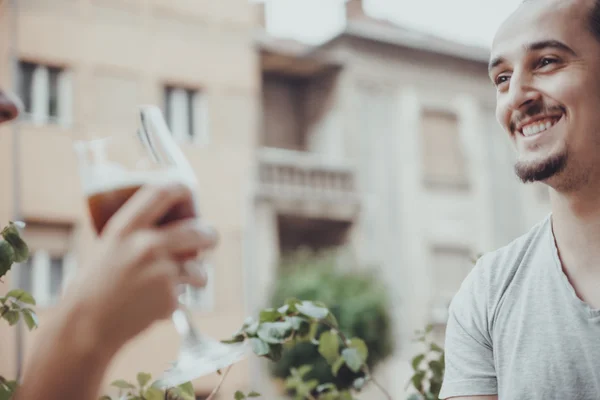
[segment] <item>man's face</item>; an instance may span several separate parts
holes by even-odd
[[[17,99],[16,99],[0,89],[0,124],[14,119],[18,116],[20,108],[20,104]]]
[[[600,149],[600,43],[588,29],[588,19],[594,0],[532,0],[523,4],[500,28],[493,43],[490,64],[490,76],[497,89],[497,103],[496,116],[509,135],[518,153],[518,160],[514,170],[524,182],[544,181],[557,190],[572,190],[586,180],[594,167],[600,166],[596,152]]]

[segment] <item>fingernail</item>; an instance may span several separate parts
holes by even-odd
[[[218,238],[218,234],[215,228],[198,220],[196,222],[196,227],[200,233],[201,233],[208,238],[209,238],[216,241]]]
[[[207,274],[205,269],[200,261],[191,260],[185,262],[184,265],[185,272],[192,277],[203,280],[207,280]]]

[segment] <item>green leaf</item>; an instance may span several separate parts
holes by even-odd
[[[118,379],[120,380],[113,381],[111,384],[111,386],[121,389],[135,389],[135,386],[132,384],[122,379]]]
[[[344,391],[340,393],[339,399],[335,399],[338,400],[354,400],[354,399],[352,395],[349,391]]]
[[[0,279],[10,270],[12,266],[15,261],[15,252],[12,246],[8,242],[4,240],[0,240]]]
[[[280,344],[271,344],[269,347],[269,352],[265,357],[271,360],[272,361],[277,362],[281,359],[283,352],[283,346]]]
[[[250,338],[249,341],[252,349],[255,354],[260,357],[264,356],[268,354],[270,350],[269,344],[262,340],[258,338]]]
[[[298,311],[297,306],[299,304],[301,304],[301,301],[295,298],[290,298],[285,301],[285,305],[288,306],[288,311],[289,313],[293,313]]]
[[[6,295],[6,297],[10,297],[23,303],[32,305],[36,305],[36,302],[32,295],[25,291],[26,290],[18,289],[17,289],[9,291]]]
[[[325,320],[330,326],[337,329],[339,328],[339,324],[335,316],[334,316],[330,311]]]
[[[308,322],[305,318],[297,316],[293,316],[289,317],[286,317],[286,320],[290,322],[292,329],[300,333],[299,331],[303,329],[302,328],[305,324],[307,327],[307,332],[308,330]]]
[[[363,340],[358,338],[352,338],[347,345],[349,349],[355,349],[360,357],[361,363],[365,363],[367,361],[368,355],[368,350],[367,346]]]
[[[440,353],[443,353],[444,351],[441,347],[434,343],[431,343],[430,348],[432,351]]]
[[[339,339],[337,335],[334,331],[330,330],[322,333],[319,340],[319,346],[318,351],[325,359],[329,365],[334,364],[339,357]]]
[[[290,307],[286,304],[278,308],[277,310],[280,314],[285,315],[288,313]]]
[[[248,399],[249,398],[252,398],[261,397],[261,394],[257,392],[253,391],[251,391],[251,392],[247,394]]]
[[[426,371],[421,371],[413,375],[413,376],[411,380],[414,387],[417,391],[422,392],[423,388],[423,381],[426,375]]]
[[[259,320],[261,323],[270,322],[275,322],[281,319],[283,316],[280,312],[274,309],[265,309],[260,312]]]
[[[144,399],[147,400],[164,400],[165,396],[164,392],[159,389],[155,387],[149,387],[144,393]]]
[[[361,377],[356,379],[355,379],[353,383],[353,387],[358,391],[362,390],[366,384],[367,382],[365,378]]]
[[[440,379],[443,375],[444,371],[444,366],[440,361],[436,360],[433,360],[429,362],[429,367],[432,372],[434,377],[439,377]]]
[[[337,391],[337,388],[335,384],[331,383],[327,383],[317,386],[316,391],[319,393],[321,393],[329,391]]]
[[[430,384],[429,390],[435,399],[437,400],[438,395],[441,390],[442,382],[440,381],[431,381]]]
[[[244,341],[245,340],[245,336],[242,334],[238,334],[229,339],[225,340],[221,340],[221,343],[228,344],[240,343]]]
[[[102,396],[98,399],[101,400],[112,400],[110,396],[105,395],[103,396]]]
[[[363,367],[363,362],[359,353],[356,349],[352,348],[347,348],[342,351],[342,356],[347,366],[355,373],[359,371]]]
[[[241,400],[246,399],[246,395],[242,392],[238,390],[238,391],[235,392],[234,397],[235,400]]]
[[[27,326],[30,331],[38,327],[38,318],[36,314],[32,309],[28,308],[25,308],[21,310],[22,315],[25,321]]]
[[[10,326],[12,326],[16,325],[20,318],[20,315],[18,311],[11,310],[9,311],[8,311],[3,314],[3,318],[8,322]]]
[[[20,236],[20,234],[14,222],[10,222],[8,226],[3,229],[0,233],[3,237],[12,247],[14,251],[15,255],[15,262],[20,263],[26,261],[29,257],[29,250],[27,245],[24,240]]]
[[[282,321],[280,322],[271,322],[261,323],[258,329],[257,334],[259,338],[266,342],[270,344],[277,344],[284,343],[286,339],[291,335],[292,329],[291,323],[288,321]]]
[[[412,359],[412,367],[415,371],[418,370],[420,365],[425,358],[425,354],[421,354],[416,356]]]
[[[297,373],[298,376],[302,378],[312,371],[313,367],[309,365],[303,365],[296,369]]]
[[[343,357],[340,357],[332,366],[332,373],[336,378],[339,372],[339,371],[343,365],[344,365],[345,361]]]
[[[324,319],[328,316],[329,310],[325,307],[321,307],[312,302],[308,301],[304,301],[296,306],[297,310],[302,314],[312,318],[319,319]]]
[[[192,396],[192,398],[195,398],[195,391],[192,383],[191,382],[187,382],[178,386],[178,387],[182,393],[182,394],[190,396]]]
[[[140,387],[140,388],[144,388],[152,378],[151,374],[142,372],[141,372],[137,374],[137,381]]]

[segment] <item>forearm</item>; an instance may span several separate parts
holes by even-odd
[[[82,400],[96,400],[105,373],[116,350],[112,347],[102,343],[102,339],[92,311],[74,301],[74,304],[64,304],[54,319],[42,325],[38,333],[36,343],[26,362],[22,384],[17,393],[16,400],[42,399],[49,400],[75,399]]]

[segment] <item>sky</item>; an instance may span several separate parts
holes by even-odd
[[[387,18],[406,27],[420,30],[465,43],[489,47],[496,29],[507,16],[520,4],[523,0],[363,0],[365,12],[370,16]],[[292,38],[316,45],[325,40],[343,28],[344,22],[344,0],[252,0],[256,2],[266,2],[267,30],[275,35]]]

